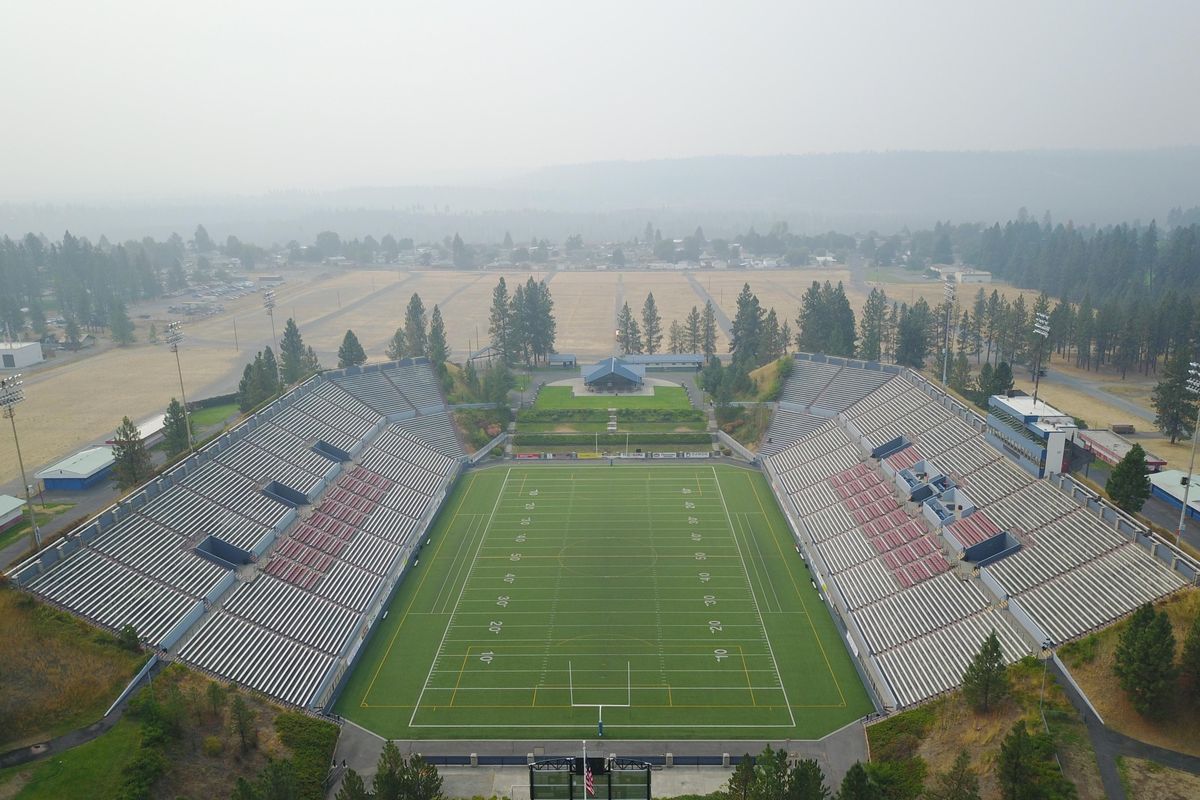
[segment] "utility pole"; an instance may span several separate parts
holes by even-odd
[[[1194,470],[1197,445],[1197,438],[1200,434],[1200,417],[1193,424],[1193,439],[1188,472],[1185,478],[1185,491],[1177,531],[1176,547],[1180,545],[1186,522],[1186,518],[1192,480],[1192,475]],[[1200,363],[1192,361],[1189,367],[1189,378],[1187,384],[1187,389],[1193,396],[1200,395]]]
[[[194,440],[190,423],[190,418],[182,374],[179,352],[179,345],[184,338],[181,323],[177,321],[169,324],[166,331],[166,340],[170,346],[170,350],[175,354],[183,407],[184,411],[189,450],[194,453]]]
[[[1034,398],[1035,414],[1042,369],[1041,364],[1043,349],[1044,345],[1048,339],[1049,331],[1049,317],[1044,313],[1038,312],[1035,318],[1033,331],[1039,338],[1037,357],[1035,362],[1034,381]]]
[[[15,423],[15,406],[24,400],[21,378],[21,374],[15,374],[7,378],[0,379],[0,406],[3,406],[3,415],[9,418],[12,428],[20,472],[30,519],[31,531],[35,550],[41,546],[42,542],[40,530],[36,518],[31,498],[30,486],[27,481]]]
[[[946,279],[944,283],[944,295],[946,303],[946,319],[944,337],[944,358],[942,378],[943,387],[944,391],[948,391],[947,379],[948,375],[949,347],[949,338],[951,318],[951,313],[956,294],[956,287],[953,279]]]

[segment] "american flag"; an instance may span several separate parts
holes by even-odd
[[[595,794],[593,774],[589,763],[585,760],[585,788],[587,796],[594,796]]]

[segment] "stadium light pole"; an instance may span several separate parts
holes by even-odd
[[[166,340],[175,356],[176,360],[187,434],[189,451],[194,453],[194,443],[183,380],[179,352],[179,345],[184,337],[181,323],[177,321],[169,323],[166,332]]]
[[[279,349],[274,320],[274,310],[276,303],[275,298],[275,294],[273,290],[269,290],[264,293],[264,307],[271,321],[272,336],[277,356]]]
[[[944,336],[944,354],[942,380],[944,391],[948,388],[947,382],[948,376],[949,346],[949,338],[952,306],[956,296],[956,287],[953,279],[946,279],[944,283],[944,295],[946,303],[946,320]]]
[[[1039,338],[1037,357],[1035,362],[1034,379],[1034,393],[1033,397],[1035,407],[1037,401],[1040,384],[1042,354],[1044,345],[1048,339],[1049,331],[1049,317],[1044,313],[1038,312],[1035,318],[1033,331]]]
[[[1185,523],[1195,462],[1197,439],[1200,434],[1200,417],[1193,423],[1193,439],[1188,471],[1185,481],[1185,490],[1177,530],[1176,547],[1180,544],[1185,527]],[[1187,389],[1193,396],[1200,395],[1200,363],[1192,361],[1189,367],[1189,378],[1187,384]]]
[[[37,523],[34,509],[32,504],[30,486],[27,481],[15,423],[15,406],[24,399],[21,377],[19,373],[0,380],[0,406],[3,406],[3,415],[9,419],[11,423],[20,472],[30,519],[31,531],[34,543],[35,549],[39,548],[42,542],[40,529]]]

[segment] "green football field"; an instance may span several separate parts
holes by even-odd
[[[829,614],[815,590],[763,475],[752,470],[709,466],[551,466],[496,468],[467,473],[455,490],[338,701],[337,712],[388,738],[577,738],[595,735],[602,717],[605,737],[633,739],[700,738],[817,738],[871,711],[871,704]]]

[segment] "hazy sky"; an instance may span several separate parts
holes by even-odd
[[[424,2],[215,2],[6,0],[0,4],[0,85],[5,105],[0,128],[0,199],[34,200],[339,188],[501,175],[547,164],[719,154],[762,154],[911,149],[1136,148],[1200,143],[1200,104],[1195,103],[1200,66],[1200,3],[1190,2],[782,2]]]

